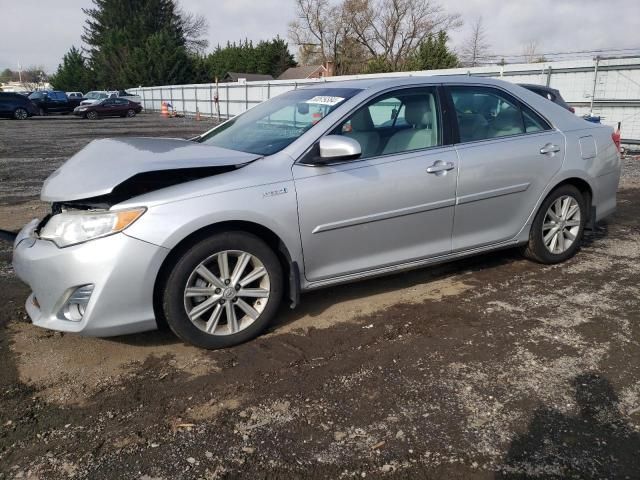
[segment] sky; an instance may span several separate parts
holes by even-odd
[[[481,15],[487,39],[493,53],[501,55],[520,54],[525,44],[534,40],[540,53],[607,49],[640,48],[640,0],[447,0],[442,3],[448,12],[460,14],[465,24],[451,33],[452,47],[459,46],[468,35],[472,24]],[[73,45],[82,46],[80,38],[85,18],[80,8],[92,5],[90,0],[0,0],[0,70],[6,68],[17,69],[19,63],[25,68],[32,65],[43,65],[46,73],[53,73],[67,50]],[[178,0],[184,10],[204,15],[209,23],[208,39],[211,47],[231,41],[247,38],[255,41],[272,38],[277,35],[287,39],[287,23],[295,17],[294,0]]]

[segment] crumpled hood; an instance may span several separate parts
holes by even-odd
[[[245,153],[179,139],[153,138],[108,138],[93,141],[67,161],[47,178],[41,192],[41,200],[49,202],[61,202],[79,200],[106,195],[112,192],[114,188],[136,175],[147,172],[159,172],[175,170],[211,167],[228,167],[245,165],[261,157],[260,155]]]

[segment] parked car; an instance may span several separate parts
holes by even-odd
[[[33,289],[25,307],[35,326],[99,336],[118,335],[157,328],[156,318],[166,322],[181,339],[204,348],[228,347],[257,336],[275,315],[283,298],[297,306],[301,292],[443,262],[507,247],[520,247],[528,258],[549,265],[569,259],[579,250],[585,228],[610,215],[615,209],[621,162],[609,127],[589,123],[522,87],[495,79],[460,76],[382,78],[318,84],[281,94],[193,139],[126,138],[95,140],[63,164],[44,184],[40,199],[53,204],[50,216],[26,224],[14,242],[13,269]]]
[[[65,92],[53,90],[44,90],[42,91],[36,91],[32,93],[28,97],[38,108],[40,115],[45,115],[53,113],[66,114],[71,113],[81,100],[68,97]]]
[[[132,94],[124,90],[117,90],[119,91],[110,92],[110,97],[112,98],[116,97],[121,98],[125,98],[136,103],[140,103],[142,102],[142,98],[138,95]]]
[[[107,98],[111,95],[106,91],[89,91],[83,98],[79,105],[81,106],[90,105]]]
[[[575,113],[575,109],[566,102],[563,98],[559,90],[546,86],[531,84],[521,84],[519,85],[555,103],[568,110],[572,113]]]
[[[26,97],[18,93],[4,92],[0,92],[0,117],[13,118],[19,120],[24,120],[31,116],[39,114],[38,108]]]
[[[84,95],[82,92],[66,92],[66,93],[69,98],[77,99],[81,99],[85,96]]]
[[[118,116],[123,117],[133,117],[142,110],[142,106],[139,104],[123,98],[107,98],[90,105],[79,106],[73,111],[74,115],[90,119],[96,119],[99,117]]]

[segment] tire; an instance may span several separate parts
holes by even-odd
[[[17,120],[25,120],[27,119],[29,115],[26,109],[19,107],[14,111],[13,117]]]
[[[97,112],[93,111],[90,111],[86,113],[85,118],[92,120],[96,120],[98,117],[98,116]]]
[[[128,111],[127,109],[126,116],[130,118],[137,116],[135,110],[131,109],[129,109]]]
[[[276,254],[260,239],[254,235],[243,232],[226,232],[213,235],[196,243],[184,251],[170,270],[165,282],[160,284],[162,310],[170,329],[183,341],[207,349],[216,349],[230,347],[247,341],[259,335],[266,327],[277,311],[283,294],[283,271]],[[226,272],[221,268],[226,263]]]
[[[551,192],[543,202],[538,211],[531,227],[528,243],[523,252],[525,257],[543,264],[553,264],[563,262],[575,255],[582,242],[587,216],[587,208],[584,197],[578,189],[571,185],[563,185]],[[567,211],[563,213],[566,204]],[[571,214],[575,209],[575,213]]]

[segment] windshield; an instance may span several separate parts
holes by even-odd
[[[106,98],[107,96],[104,92],[90,91],[92,92],[88,92],[85,96],[85,98],[95,100],[95,99],[99,99]]]
[[[335,88],[307,88],[288,92],[262,103],[225,123],[219,128],[203,136],[199,141],[203,143],[229,149],[262,155],[270,155],[282,150],[345,101],[361,91],[357,89]]]

